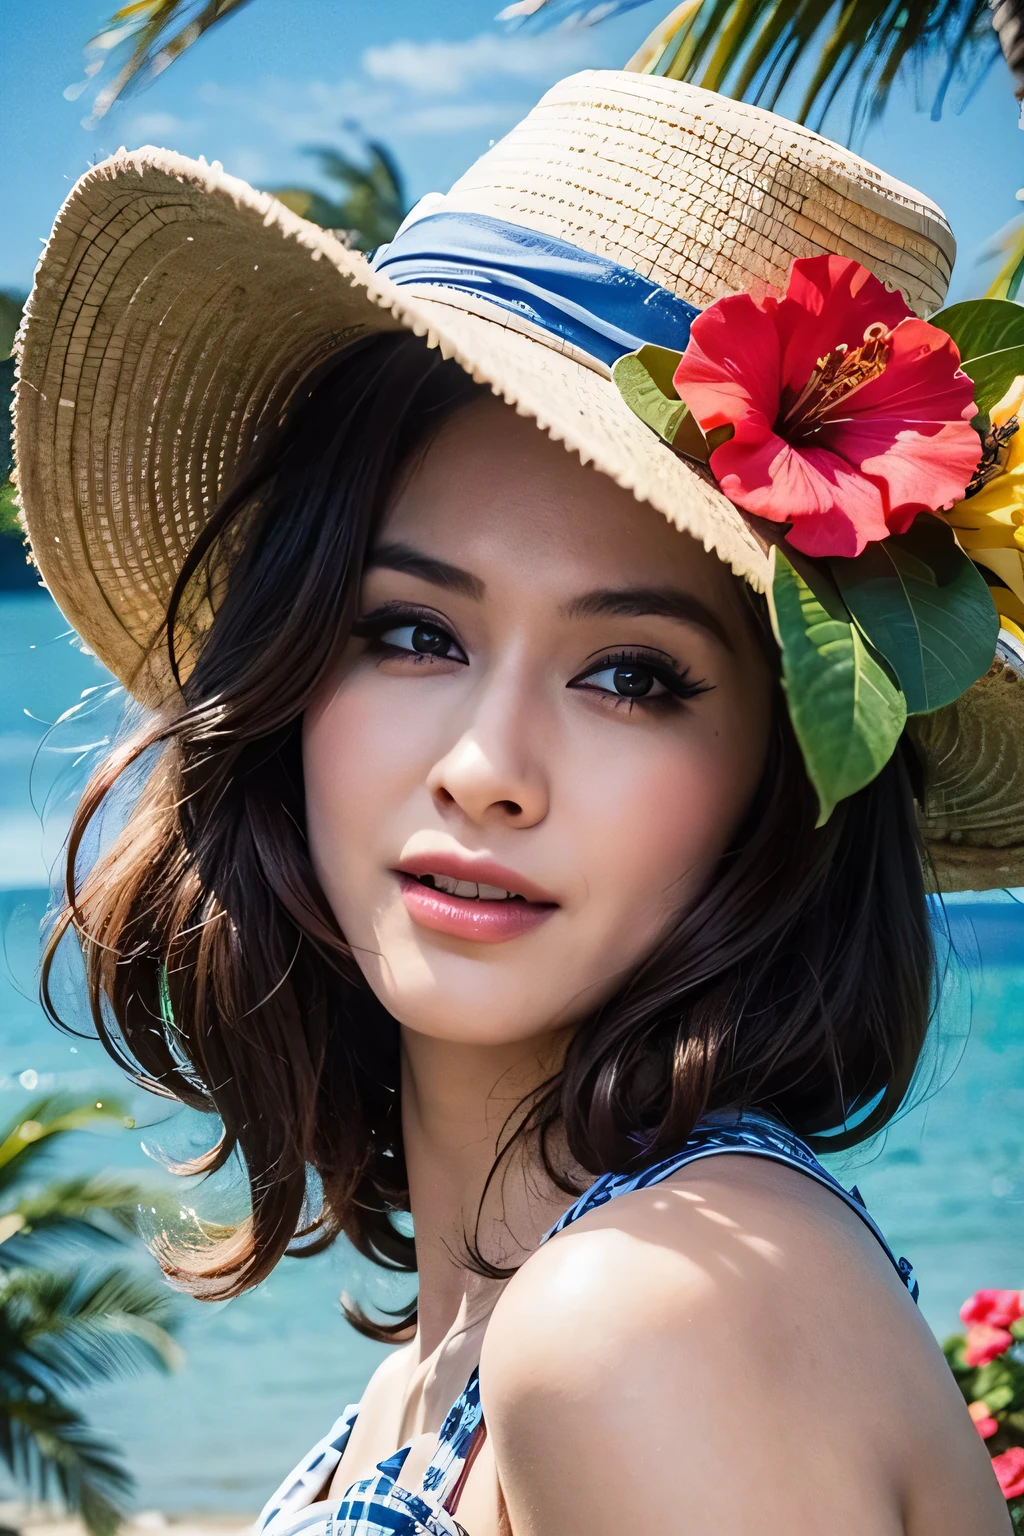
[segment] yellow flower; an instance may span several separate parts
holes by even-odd
[[[1024,375],[1016,377],[1006,394],[989,413],[993,429],[1005,428],[1015,417],[1021,426],[999,450],[999,468],[975,494],[959,502],[945,515],[961,545],[977,565],[997,576],[1005,586],[992,586],[993,598],[1004,624],[1024,639],[1024,466]]]

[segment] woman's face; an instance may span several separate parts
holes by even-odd
[[[744,814],[762,772],[770,721],[770,680],[734,580],[717,558],[501,403],[487,398],[462,409],[442,431],[389,509],[364,575],[356,634],[305,716],[304,761],[309,844],[318,878],[371,988],[407,1029],[447,1040],[508,1045],[572,1024],[611,994],[701,891]]]

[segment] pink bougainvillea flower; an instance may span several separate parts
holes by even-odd
[[[967,1365],[973,1367],[985,1365],[1009,1348],[1014,1342],[1012,1334],[1008,1330],[982,1323],[972,1325],[967,1332],[964,1358]]]
[[[992,1458],[992,1464],[1004,1496],[1007,1500],[1021,1496],[1024,1492],[1024,1448],[1015,1446]]]
[[[866,544],[906,530],[919,512],[949,507],[962,496],[980,457],[981,443],[970,422],[975,413],[973,383],[959,369],[959,354],[949,335],[914,316],[903,300],[852,259],[829,255],[794,260],[784,298],[731,295],[716,301],[693,322],[690,341],[674,375],[674,386],[705,434],[732,427],[732,435],[713,449],[709,464],[724,494],[739,508],[776,523],[792,523],[787,542],[810,556],[859,554]]]
[[[998,1431],[998,1422],[989,1412],[987,1405],[984,1401],[980,1400],[970,1404],[968,1410],[970,1415],[981,1438],[987,1440]]]
[[[983,1324],[1000,1329],[1006,1329],[1023,1314],[1022,1293],[1018,1290],[981,1289],[965,1301],[960,1310],[960,1319],[966,1324]]]

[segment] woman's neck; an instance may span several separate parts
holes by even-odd
[[[448,1042],[403,1030],[402,1073],[402,1126],[416,1244],[419,1285],[419,1356],[424,1360],[452,1330],[468,1327],[491,1308],[502,1283],[477,1274],[465,1264],[467,1237],[488,1262],[514,1269],[535,1249],[541,1237],[570,1201],[544,1170],[533,1138],[520,1142],[503,1161],[480,1208],[499,1144],[504,1145],[516,1123],[518,1107],[560,1068],[568,1035],[559,1035],[501,1047]]]

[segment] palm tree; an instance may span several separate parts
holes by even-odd
[[[128,88],[160,73],[201,36],[247,4],[249,0],[136,0],[116,10],[102,31],[94,36],[87,45],[87,55],[93,56],[87,70],[87,78],[98,72],[107,57],[113,54],[123,55],[123,61],[111,81],[100,90],[93,108],[93,118],[100,118]]]
[[[937,116],[954,81],[967,90],[979,81],[1001,50],[1013,74],[1018,98],[1024,100],[1024,0],[846,0],[837,8],[834,0],[694,0],[677,8],[678,23],[652,61],[641,49],[636,66],[773,106],[815,42],[819,59],[800,106],[799,119],[821,121],[845,85],[853,89],[855,117],[879,115],[900,70],[937,58],[943,62],[932,111]],[[100,90],[92,114],[101,117],[126,89],[157,74],[213,27],[238,11],[250,0],[142,0],[116,11],[105,30],[89,43],[95,69],[112,53],[125,59],[111,81]],[[596,22],[646,4],[650,0],[593,0],[589,10],[577,0],[514,0],[498,15],[511,25],[545,26],[571,17]]]
[[[110,1536],[120,1522],[134,1482],[113,1447],[92,1430],[68,1397],[88,1386],[117,1379],[150,1366],[166,1370],[178,1364],[179,1352],[172,1338],[171,1302],[167,1291],[123,1262],[103,1265],[98,1255],[132,1241],[142,1191],[131,1181],[109,1175],[77,1176],[39,1185],[38,1175],[50,1151],[69,1133],[125,1121],[124,1107],[113,1099],[79,1102],[52,1096],[38,1099],[0,1129],[0,1460],[28,1500],[58,1500],[83,1519],[92,1536]]]
[[[954,82],[966,93],[977,85],[1002,50],[1016,81],[1018,98],[1024,97],[1024,0],[847,0],[837,7],[834,0],[689,0],[660,24],[627,67],[688,81],[772,108],[814,51],[815,65],[796,116],[819,127],[845,86],[852,91],[854,123],[880,115],[900,71],[939,59],[941,67],[931,112],[937,119]],[[570,9],[568,0],[518,0],[499,14],[511,24],[551,25]],[[594,21],[632,9],[648,0],[612,0],[591,10]]]
[[[319,160],[320,175],[337,184],[340,194],[336,202],[315,191],[299,187],[282,187],[266,189],[295,213],[327,229],[344,231],[354,247],[367,251],[391,239],[407,211],[403,177],[395,159],[382,143],[363,139],[354,123],[344,124],[348,132],[360,137],[363,154],[362,164],[341,150],[328,146],[309,146],[303,151]]]

